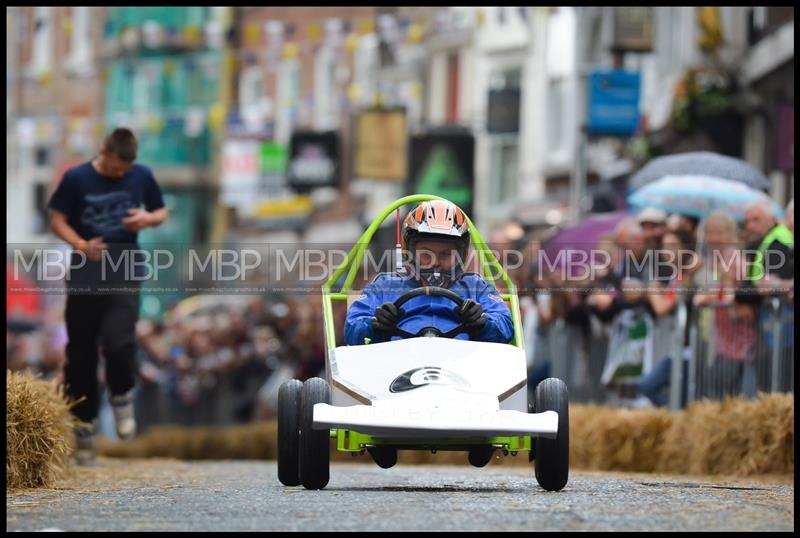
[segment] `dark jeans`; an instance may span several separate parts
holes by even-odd
[[[70,294],[67,300],[65,317],[68,339],[66,350],[65,382],[67,395],[75,400],[84,399],[72,408],[73,414],[82,421],[90,422],[98,416],[99,404],[98,375],[98,344],[102,347],[105,360],[106,382],[112,395],[124,394],[134,387],[137,368],[136,357],[135,327],[139,312],[139,293],[129,293],[122,295],[86,295]]]
[[[669,396],[666,391],[670,384],[671,377],[672,359],[667,356],[639,381],[639,389],[641,393],[651,400],[654,405],[663,407],[668,405],[669,401]],[[688,375],[688,361],[682,360],[683,371],[682,376],[681,401],[681,407],[685,407],[687,401]]]
[[[531,396],[531,402],[536,389],[536,388],[540,382],[550,377],[550,362],[548,361],[539,364],[528,372],[528,389]]]

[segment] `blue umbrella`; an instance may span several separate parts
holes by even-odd
[[[758,200],[769,200],[775,207],[776,215],[782,216],[783,210],[764,193],[737,182],[709,176],[695,175],[680,175],[678,176],[667,176],[648,184],[631,194],[627,199],[630,205],[640,208],[650,206],[660,208],[666,211],[694,217],[701,219],[716,210],[723,210],[737,220],[742,220],[747,206]]]
[[[757,168],[744,160],[711,152],[703,151],[667,155],[653,159],[631,177],[629,184],[634,190],[668,175],[699,175],[710,176],[739,182],[753,188],[765,191],[769,189],[770,183],[767,177]]]

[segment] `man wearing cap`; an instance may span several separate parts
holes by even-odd
[[[649,249],[661,249],[662,239],[666,229],[667,214],[664,210],[653,207],[645,207],[637,216],[637,221],[641,227],[644,233],[645,241]]]

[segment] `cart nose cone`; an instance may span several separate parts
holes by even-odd
[[[386,435],[421,438],[430,437],[484,437],[526,435],[534,435],[555,439],[558,429],[558,414],[553,411],[529,414],[517,411],[490,409],[475,409],[459,410],[453,409],[385,407],[360,405],[340,407],[317,403],[314,407],[313,424],[315,429],[338,428],[351,429],[365,434],[376,435]]]

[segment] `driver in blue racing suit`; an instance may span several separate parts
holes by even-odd
[[[349,346],[401,338],[390,331],[396,326],[412,334],[418,334],[422,328],[433,327],[444,333],[463,323],[468,332],[459,333],[455,338],[491,342],[508,343],[513,337],[513,324],[509,310],[495,288],[477,274],[461,271],[469,244],[469,227],[461,210],[451,202],[436,200],[423,202],[408,214],[403,225],[403,238],[413,260],[406,275],[395,273],[380,273],[364,290],[362,295],[350,306],[345,323],[345,341]],[[446,297],[421,295],[411,299],[399,309],[393,303],[405,293],[423,286],[433,286],[447,288],[466,300],[458,309],[454,302]]]

